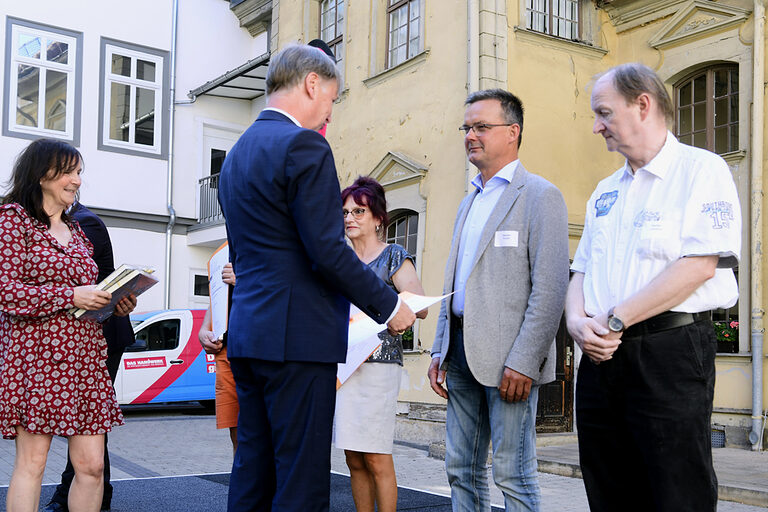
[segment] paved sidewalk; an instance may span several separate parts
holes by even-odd
[[[113,480],[228,472],[231,468],[232,454],[228,431],[215,429],[215,417],[188,410],[155,411],[146,412],[127,411],[125,426],[117,429],[109,435]],[[442,460],[429,457],[426,449],[396,445],[394,455],[398,482],[401,486],[446,495],[450,494]],[[540,473],[540,482],[542,489],[543,511],[572,512],[586,512],[588,508],[581,479],[552,474]],[[66,440],[54,438],[43,483],[57,483],[65,463]],[[15,450],[13,441],[0,442],[0,485],[5,486],[9,483]],[[564,457],[573,447],[541,447],[542,460],[563,462]],[[720,501],[718,512],[766,512],[765,508]],[[763,458],[756,458],[753,480],[764,486],[768,486],[768,477],[760,475],[759,470],[768,471],[766,454],[753,454]],[[343,453],[334,449],[332,453],[332,471],[348,475]],[[503,500],[499,491],[492,485],[492,502],[503,507]],[[750,454],[744,451],[726,462],[742,468],[740,455]]]

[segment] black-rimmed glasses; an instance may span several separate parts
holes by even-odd
[[[481,136],[494,127],[506,126],[510,126],[515,123],[496,124],[482,123],[477,123],[471,126],[467,125],[463,125],[459,127],[460,132],[461,130],[467,136],[470,130],[474,131],[476,135]]]

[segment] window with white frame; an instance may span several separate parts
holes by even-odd
[[[153,51],[144,51],[132,45],[125,45],[103,40],[102,51],[102,95],[99,149],[162,156],[163,151],[165,112],[164,104],[167,100],[164,94],[165,68],[165,52]]]
[[[388,0],[387,7],[387,16],[388,20],[387,31],[387,68],[391,68],[417,55],[421,50],[421,34],[423,15],[422,11],[421,0]]]
[[[343,43],[343,39],[345,12],[345,0],[323,0],[320,5],[320,38],[328,44],[336,59],[337,66],[341,71],[343,68],[344,48]]]
[[[50,137],[63,139],[79,145],[80,93],[82,42],[82,33],[75,32],[8,17],[6,25],[8,44],[6,48],[6,83],[4,89],[4,114],[3,135],[27,138]]]
[[[579,13],[579,0],[526,0],[526,7],[525,16],[527,29],[570,40],[580,40]]]

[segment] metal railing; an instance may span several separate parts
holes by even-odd
[[[224,219],[218,200],[218,191],[219,173],[199,179],[199,193],[200,201],[198,221],[201,224],[207,224],[222,223]]]

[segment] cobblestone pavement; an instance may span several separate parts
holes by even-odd
[[[232,455],[231,446],[227,431],[216,429],[214,416],[193,409],[156,409],[147,411],[126,411],[126,426],[117,428],[110,436],[110,450],[113,480],[227,472],[231,469]],[[394,456],[399,485],[442,495],[450,494],[442,460],[428,457],[426,450],[402,445],[395,445]],[[580,479],[540,473],[540,481],[544,511],[573,512],[584,512],[588,510],[585,493]],[[57,483],[66,458],[66,440],[54,438],[44,478],[44,484]],[[14,442],[0,442],[0,485],[7,486],[10,479],[15,451]],[[718,512],[766,512],[768,509],[721,501],[718,508]],[[348,475],[342,451],[334,449],[332,453],[332,471]],[[495,505],[503,506],[502,494],[492,485],[492,500]]]

